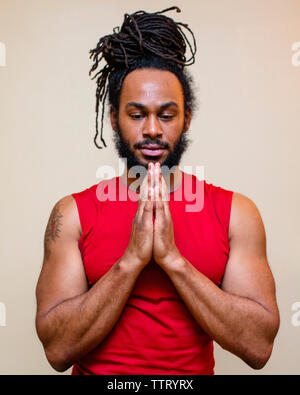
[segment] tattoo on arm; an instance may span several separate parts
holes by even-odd
[[[55,242],[60,236],[61,229],[62,225],[62,220],[63,216],[59,210],[60,209],[60,205],[58,202],[53,209],[49,219],[45,233],[44,242],[44,248],[45,256],[46,260],[48,260],[50,256],[51,252],[51,242]]]

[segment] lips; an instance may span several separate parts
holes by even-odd
[[[145,145],[141,147],[141,152],[146,156],[159,156],[163,153],[164,149],[160,145],[152,144],[148,144],[150,145]]]

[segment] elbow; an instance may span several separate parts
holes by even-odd
[[[245,361],[249,367],[250,367],[255,370],[261,370],[266,365],[267,361],[268,360],[256,360],[254,361]]]
[[[260,350],[260,352],[254,353],[253,353],[244,359],[244,360],[252,369],[256,370],[260,370],[265,367],[265,366],[270,358],[272,352],[273,346],[273,344],[272,344],[265,347],[264,350]]]
[[[255,357],[250,359],[248,361],[244,361],[253,369],[256,370],[260,370],[265,367],[265,366],[269,359],[271,354],[270,355],[256,356]]]
[[[255,370],[259,370],[264,368],[271,356],[273,348],[273,341],[271,342],[267,342],[261,343],[256,346],[252,345],[252,348],[249,344],[245,345],[240,344],[233,349],[233,348],[221,346],[224,349],[231,352],[241,359],[250,367]]]
[[[53,369],[60,373],[64,372],[70,368],[73,364],[67,356],[60,351],[53,349],[49,349],[45,348],[45,351],[46,357],[49,363]]]
[[[52,340],[44,320],[38,319],[37,317],[36,322],[36,328],[38,337],[42,344],[44,349],[45,355],[48,361],[52,368],[58,372],[64,372],[70,368],[73,364],[70,358],[66,353],[63,348],[61,344],[54,343]]]
[[[278,332],[280,324],[279,313],[275,318],[269,333],[269,336],[263,341],[261,343],[255,350],[249,350],[248,348],[247,358],[243,358],[246,363],[253,369],[258,370],[264,368],[271,356],[273,348],[275,338]]]
[[[280,324],[280,319],[279,314],[278,314],[275,319],[273,325],[272,330],[269,336],[269,339],[265,341],[265,344],[258,350],[257,351],[256,355],[253,356],[249,362],[247,362],[250,367],[256,370],[259,370],[263,368],[271,357],[272,352],[275,338],[278,332]]]

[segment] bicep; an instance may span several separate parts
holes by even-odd
[[[50,216],[45,233],[44,242],[44,259],[42,268],[36,289],[37,307],[37,318],[44,316],[49,311],[54,307],[63,301],[79,295],[87,291],[88,287],[80,251],[78,245],[78,240],[80,236],[80,224],[76,204],[72,196],[67,196],[59,201],[54,207]]]
[[[254,203],[243,195],[234,193],[233,197],[229,230],[230,248],[229,256],[221,287],[225,291],[243,297],[248,298],[260,304],[267,310],[275,314],[278,313],[277,309],[274,278],[268,263],[266,252],[266,238],[264,226],[259,212]]]

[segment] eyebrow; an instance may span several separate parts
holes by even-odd
[[[134,107],[142,109],[146,109],[146,106],[140,103],[131,101],[133,102],[127,102],[126,108],[131,107],[129,106],[134,106]],[[162,110],[171,106],[174,106],[178,108],[178,106],[176,102],[172,101],[165,103],[160,106],[161,111]]]

